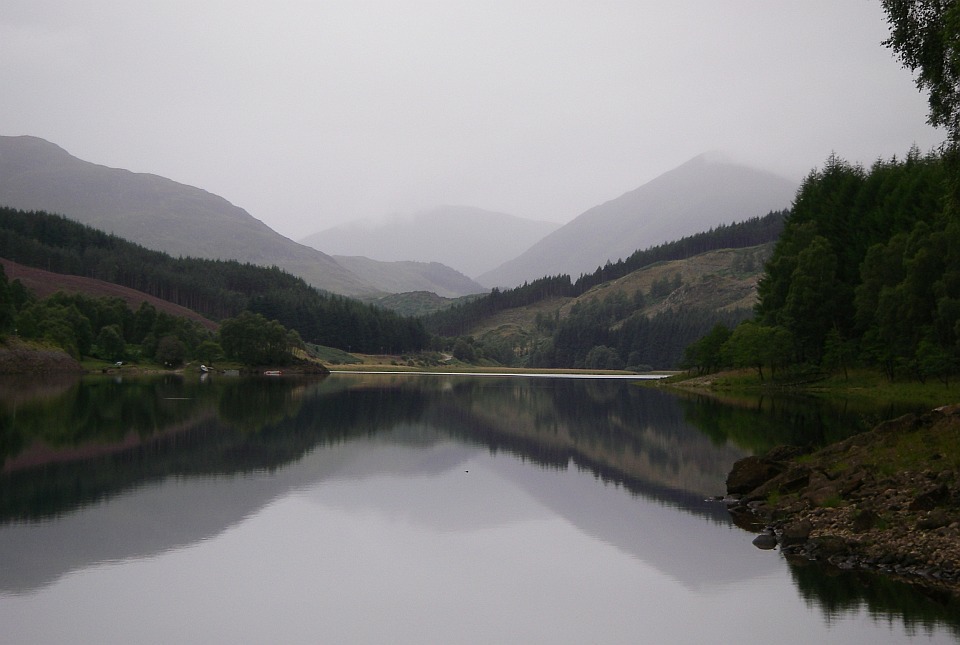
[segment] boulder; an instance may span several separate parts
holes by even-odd
[[[917,528],[921,530],[933,530],[949,525],[949,519],[946,513],[943,509],[936,509],[931,511],[917,521]]]
[[[752,541],[753,545],[760,549],[765,550],[775,549],[777,542],[777,538],[771,533],[764,532],[760,534]]]
[[[949,499],[950,492],[946,485],[942,484],[917,496],[911,503],[909,507],[909,511],[916,511],[931,510],[942,504]]]
[[[808,520],[800,520],[802,521],[787,525],[782,530],[780,540],[783,546],[790,546],[800,544],[807,542],[811,533],[813,528],[812,523]]]
[[[779,492],[784,493],[790,493],[799,491],[808,485],[810,480],[811,472],[810,468],[801,465],[791,467],[788,471],[779,476]]]
[[[845,540],[837,536],[828,535],[809,539],[808,544],[808,553],[816,559],[825,559],[832,556],[841,555],[847,555],[850,551],[849,546]]]
[[[744,494],[752,491],[782,472],[783,466],[756,456],[748,456],[735,462],[726,480],[727,494]]]
[[[773,448],[766,452],[762,457],[763,461],[773,462],[788,461],[811,452],[811,448],[807,447],[792,445],[781,445]]]

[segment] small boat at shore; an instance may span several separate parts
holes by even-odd
[[[279,370],[268,370],[264,372],[264,375],[271,376],[279,376],[283,373]]]

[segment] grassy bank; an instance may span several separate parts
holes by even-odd
[[[521,374],[595,374],[628,375],[637,373],[623,370],[602,370],[506,367],[489,362],[469,363],[455,359],[452,355],[439,352],[426,352],[404,355],[383,355],[351,354],[330,348],[312,347],[310,349],[334,371],[370,371],[418,372],[485,373]]]
[[[661,386],[721,392],[741,392],[764,393],[800,392],[828,399],[847,400],[861,400],[866,402],[911,404],[931,408],[960,402],[960,381],[946,383],[930,379],[923,383],[916,380],[900,380],[892,381],[879,372],[870,370],[852,370],[846,375],[797,374],[779,375],[761,380],[756,370],[743,369],[699,376],[688,373],[677,374],[657,384]]]

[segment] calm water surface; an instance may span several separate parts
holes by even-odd
[[[0,383],[0,457],[0,642],[21,643],[847,643],[960,642],[959,609],[884,579],[830,574],[812,566],[792,566],[776,551],[760,551],[751,545],[754,535],[733,525],[723,505],[706,499],[722,493],[729,465],[744,455],[808,435],[827,440],[888,411],[823,409],[796,401],[746,400],[719,402],[679,398],[625,381],[579,379],[336,374],[321,380],[211,378],[97,379],[24,385]]]

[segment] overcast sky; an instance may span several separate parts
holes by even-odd
[[[293,240],[346,221],[451,204],[469,205],[531,218],[565,222],[598,203],[612,199],[703,152],[712,150],[799,181],[831,153],[862,163],[905,153],[915,143],[925,152],[943,141],[944,134],[926,125],[926,99],[882,42],[888,32],[879,0],[626,0],[335,1],[3,0],[0,15],[0,134],[41,136],[86,161],[164,176],[218,193]]]

